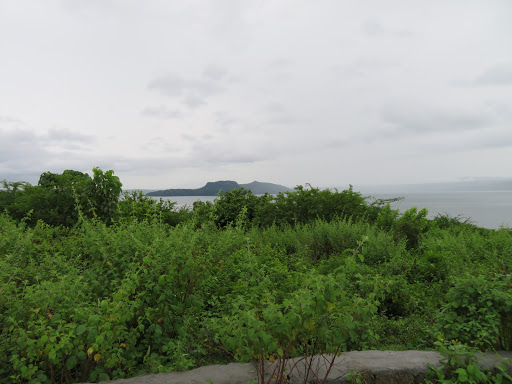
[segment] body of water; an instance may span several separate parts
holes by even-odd
[[[363,196],[371,196],[380,199],[385,199],[397,197],[404,197],[404,199],[391,204],[393,209],[398,209],[402,212],[414,206],[419,209],[427,208],[429,212],[428,218],[433,218],[439,214],[447,214],[454,217],[459,216],[465,218],[469,218],[472,223],[485,228],[497,229],[502,227],[512,228],[512,191],[483,191],[471,192],[464,191],[460,192],[428,192],[422,193],[418,192],[404,193],[368,193],[362,192]],[[218,197],[212,196],[178,196],[176,197],[163,197],[163,199],[177,202],[179,206],[187,205],[191,206],[196,201],[213,201]]]
[[[213,202],[218,197],[216,196],[175,196],[173,197],[153,197],[154,199],[159,200],[160,198],[164,200],[169,200],[175,202],[180,206],[186,206],[184,205],[192,206],[195,201],[205,201],[203,202],[209,201]]]
[[[487,191],[469,192],[466,191],[462,192],[437,192],[419,193],[419,192],[399,194],[388,193],[382,194],[376,193],[368,195],[378,198],[383,198],[404,197],[404,199],[391,204],[393,209],[398,209],[402,212],[415,206],[419,209],[427,208],[429,212],[428,218],[433,218],[440,214],[447,214],[453,217],[460,216],[464,218],[469,218],[472,223],[481,227],[497,229],[503,226],[508,228],[512,228],[512,191]]]

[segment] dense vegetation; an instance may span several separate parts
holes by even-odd
[[[477,350],[512,349],[512,230],[487,230],[443,215],[428,221],[426,210],[411,209],[402,214],[391,209],[387,201],[376,201],[350,189],[340,192],[300,186],[290,193],[256,196],[244,189],[228,192],[213,203],[196,203],[189,210],[133,192],[121,195],[121,183],[112,171],[93,170],[93,177],[76,171],[42,175],[37,186],[5,182],[0,194],[0,366],[0,381],[16,383],[95,381],[133,376],[143,373],[182,370],[206,364],[240,361],[275,362],[289,357],[363,349],[429,349],[437,347]]]

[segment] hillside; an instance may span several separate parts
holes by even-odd
[[[291,191],[291,189],[281,185],[270,183],[254,181],[247,184],[239,184],[234,181],[227,180],[223,181],[209,182],[203,187],[196,189],[174,189],[160,190],[147,193],[148,196],[215,196],[219,194],[223,194],[224,192],[242,188],[249,189],[251,190],[253,194],[262,194],[266,193],[275,194],[282,192]]]

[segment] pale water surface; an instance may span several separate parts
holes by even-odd
[[[454,217],[459,216],[465,218],[469,218],[472,223],[485,228],[497,229],[503,226],[508,228],[512,228],[512,191],[488,191],[468,192],[430,192],[426,193],[382,194],[375,193],[370,195],[377,198],[390,198],[400,196],[405,199],[391,204],[392,208],[398,209],[402,212],[414,206],[420,209],[427,208],[429,212],[428,218],[433,218],[439,214],[447,214]]]
[[[412,193],[366,193],[362,191],[363,196],[370,196],[381,199],[397,197],[404,197],[404,199],[391,204],[393,209],[398,209],[402,212],[412,207],[416,206],[418,209],[427,208],[429,212],[429,218],[433,218],[439,214],[447,214],[451,216],[461,216],[464,218],[469,218],[471,222],[479,226],[493,229],[497,229],[503,226],[508,228],[512,228],[512,191],[445,192]],[[164,197],[163,199],[177,202],[179,206],[186,205],[190,206],[196,201],[213,201],[218,197],[212,196],[179,196],[177,197]]]

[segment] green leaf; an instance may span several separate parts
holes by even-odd
[[[90,342],[94,342],[96,339],[97,333],[98,335],[97,329],[93,328],[90,328],[87,336],[87,340]]]
[[[37,377],[37,380],[42,383],[48,381],[48,377],[44,374],[43,373],[39,373]]]
[[[478,365],[474,364],[469,364],[466,369],[467,369],[467,372],[472,379],[477,378],[477,379],[482,377],[485,376]]]
[[[467,371],[463,368],[459,368],[454,372],[458,374],[458,381],[461,382],[467,382],[468,380],[468,376]]]
[[[67,358],[66,363],[66,368],[69,370],[73,369],[77,364],[77,360],[76,356],[71,356]]]
[[[82,324],[80,326],[79,324],[75,330],[75,334],[78,336],[82,335],[86,330],[86,326]]]

